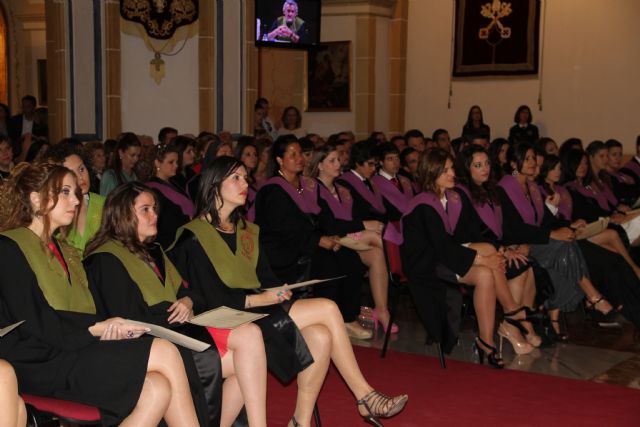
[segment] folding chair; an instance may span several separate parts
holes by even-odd
[[[95,407],[79,403],[54,398],[37,396],[26,394],[22,394],[21,396],[27,406],[29,422],[32,426],[37,427],[41,425],[57,419],[68,423],[84,425],[97,425],[101,423],[99,410]]]

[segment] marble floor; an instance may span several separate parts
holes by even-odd
[[[505,339],[503,351],[503,357],[508,369],[518,370],[588,381],[613,384],[640,389],[640,340],[634,325],[624,321],[619,328],[601,328],[586,319],[583,310],[578,311],[566,315],[566,323],[571,342],[544,346],[527,355],[519,356],[514,353],[510,344]],[[398,334],[392,335],[389,351],[397,351],[428,355],[437,357],[436,345],[425,345],[426,333],[417,317],[410,297],[402,295],[397,323],[400,329]],[[471,349],[475,334],[472,320],[468,319],[463,324],[458,344],[447,358],[462,361],[477,363],[477,358]],[[353,340],[354,345],[381,348],[385,336],[380,328],[370,341]]]

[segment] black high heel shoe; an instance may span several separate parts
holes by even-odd
[[[561,331],[561,324],[559,320],[555,320],[549,319],[550,323],[549,328],[547,334],[549,338],[553,341],[557,342],[566,343],[569,341],[569,336]],[[558,330],[557,332],[553,326],[553,324],[558,324]]]
[[[473,346],[478,355],[480,365],[484,364],[484,357],[486,353],[487,359],[487,364],[491,367],[497,369],[504,369],[504,364],[501,356],[496,348],[488,344],[483,340],[479,337],[474,338],[476,341]],[[482,344],[485,347],[491,351],[489,351],[482,348],[478,343]]]
[[[374,390],[356,402],[358,406],[363,405],[368,414],[362,416],[366,422],[377,427],[384,427],[378,418],[389,418],[397,414],[403,410],[408,400],[408,396],[406,395],[397,396],[392,398]]]

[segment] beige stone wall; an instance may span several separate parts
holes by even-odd
[[[587,142],[596,139],[618,138],[625,146],[625,151],[635,151],[635,138],[640,132],[635,112],[640,98],[640,87],[637,76],[640,68],[640,27],[637,23],[640,12],[640,2],[636,0],[543,0],[541,4],[546,4],[546,13],[542,20],[544,30],[542,67],[540,76],[509,78],[491,77],[457,80],[452,83],[451,108],[448,108],[453,6],[453,1],[409,0],[406,106],[406,128],[418,127],[428,134],[440,126],[449,129],[453,137],[459,135],[469,107],[478,103],[484,111],[485,120],[492,128],[492,137],[506,136],[517,107],[522,104],[529,105],[542,135],[548,135],[560,142],[575,135]],[[542,112],[538,107],[538,97],[541,86]]]

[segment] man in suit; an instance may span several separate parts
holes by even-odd
[[[22,148],[22,136],[28,134],[32,135],[37,132],[38,125],[35,120],[35,114],[37,102],[36,98],[31,95],[25,95],[21,101],[21,105],[22,113],[11,117],[8,125],[9,135],[12,141],[13,149],[13,153],[15,157],[21,156]]]

